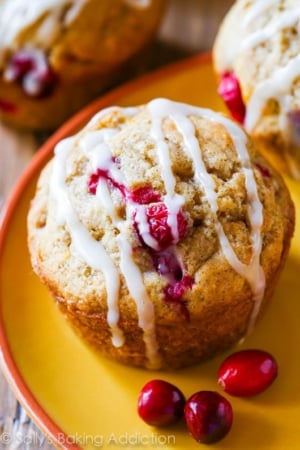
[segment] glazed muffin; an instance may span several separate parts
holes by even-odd
[[[103,355],[126,364],[151,368],[177,368],[198,363],[229,347],[251,331],[269,301],[287,256],[294,225],[294,209],[287,189],[282,179],[260,155],[250,139],[240,127],[229,119],[212,111],[164,99],[156,99],[143,106],[129,108],[111,107],[100,112],[77,134],[60,142],[55,149],[55,156],[42,172],[28,216],[28,239],[33,269],[49,289],[62,311],[79,334]]]
[[[296,179],[300,179],[300,19],[300,12],[298,0],[238,0],[227,14],[221,26],[214,45],[214,64],[220,82],[219,90],[233,116],[242,123],[264,153],[278,168]]]
[[[0,119],[14,126],[30,129],[53,129],[90,100],[123,77],[126,70],[125,64],[146,46],[158,26],[166,3],[162,0],[84,0],[2,0],[0,4]]]

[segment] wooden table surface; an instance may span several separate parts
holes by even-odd
[[[150,61],[148,67],[156,67],[189,55],[210,50],[219,24],[226,11],[234,0],[170,0],[166,15],[161,25],[157,41],[154,46],[154,50],[149,57]],[[25,412],[16,399],[0,371],[0,449],[38,449],[49,450],[54,448],[47,438],[41,433]],[[20,175],[41,143],[47,137],[26,132],[18,132],[0,124],[0,212],[4,204]]]

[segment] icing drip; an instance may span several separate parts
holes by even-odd
[[[300,8],[293,10],[293,14],[289,11],[284,11],[281,15],[278,21],[270,24],[263,28],[252,33],[246,38],[242,40],[239,51],[242,52],[250,48],[252,48],[268,40],[273,36],[279,31],[285,28],[291,27],[297,24],[299,20],[300,16]]]
[[[288,121],[287,113],[290,112],[292,100],[290,93],[291,86],[296,77],[300,76],[300,55],[298,55],[292,59],[283,67],[277,69],[272,76],[258,84],[247,106],[247,111],[245,121],[245,126],[248,131],[251,131],[255,126],[260,116],[262,110],[267,100],[270,98],[276,99],[280,105],[280,123],[282,131],[286,128]]]
[[[218,69],[219,73],[231,72],[233,69],[233,62],[240,51],[240,47],[250,26],[258,20],[262,14],[270,8],[275,6],[278,2],[278,0],[252,0],[252,4],[249,5],[249,1],[245,0],[242,4],[241,0],[238,4],[233,7],[233,12],[237,8],[239,8],[239,12],[244,16],[242,20],[235,21],[234,28],[228,30],[226,27],[226,33],[228,36],[224,36],[221,32],[221,41],[226,43],[222,47],[222,54],[217,61]],[[239,36],[239,41],[237,41],[236,36]]]
[[[260,264],[261,243],[261,229],[263,221],[263,212],[246,145],[246,135],[239,127],[224,117],[209,110],[174,102],[164,99],[157,99],[150,102],[146,107],[151,117],[151,136],[156,150],[166,194],[162,197],[150,188],[129,192],[122,174],[114,158],[110,145],[110,139],[119,131],[119,127],[96,130],[62,141],[56,148],[50,187],[50,192],[57,206],[57,219],[60,224],[66,224],[72,239],[72,250],[77,252],[89,266],[102,272],[106,283],[108,308],[108,322],[111,329],[113,345],[120,346],[124,341],[124,336],[118,325],[119,317],[119,307],[118,303],[121,273],[124,278],[129,292],[136,304],[139,325],[142,330],[149,367],[157,369],[160,365],[160,358],[155,329],[155,313],[153,304],[149,298],[143,280],[143,275],[133,259],[133,250],[127,238],[128,228],[128,220],[132,221],[133,212],[140,216],[139,227],[144,227],[150,238],[149,224],[147,223],[145,210],[148,201],[159,202],[163,201],[167,206],[171,217],[168,224],[174,236],[178,236],[178,214],[185,199],[175,192],[176,180],[172,170],[172,165],[168,146],[164,137],[163,124],[166,118],[171,119],[182,136],[184,150],[191,159],[194,166],[194,181],[200,184],[205,198],[211,209],[221,248],[225,258],[233,269],[248,281],[252,291],[254,304],[247,331],[252,331],[264,294],[265,284],[264,272]],[[242,263],[236,255],[218,219],[217,195],[213,179],[206,169],[190,115],[200,116],[223,125],[231,137],[239,158],[242,171],[244,175],[248,201],[248,213],[251,230],[252,256],[249,264]],[[88,160],[91,174],[100,170],[105,176],[100,176],[93,187],[100,209],[109,217],[117,235],[116,242],[120,254],[119,269],[115,264],[101,243],[93,239],[80,220],[71,202],[66,181],[68,156],[73,147],[75,139],[78,145],[83,151]],[[179,263],[173,268],[167,258],[178,251],[175,246],[161,252],[156,252],[154,243],[150,242],[153,246],[149,250],[162,276],[166,275],[171,283],[167,287],[170,297],[170,301],[179,300],[186,289],[192,288],[193,280],[184,275]],[[86,127],[95,126],[107,113],[114,112],[124,118],[136,115],[140,109],[134,108],[108,108],[95,116]],[[120,218],[111,194],[117,188],[126,201],[126,218]],[[176,260],[180,261],[180,254]]]
[[[119,232],[117,239],[120,255],[120,268],[126,282],[129,291],[136,304],[138,316],[138,322],[139,326],[143,331],[143,335],[148,363],[148,367],[154,369],[160,367],[160,358],[155,333],[155,314],[153,305],[149,298],[143,282],[142,275],[139,268],[134,262],[132,255],[132,249],[126,238],[126,221],[121,220],[118,216],[111,197],[106,180],[100,178],[96,192],[96,196],[99,202],[102,207],[110,217],[114,226]],[[107,140],[117,132],[111,128],[98,131],[94,131],[82,139],[81,143],[86,155],[90,158],[92,170],[94,170],[100,167],[109,173],[123,186],[125,185],[122,175],[119,170],[116,170],[112,155]],[[112,317],[120,316],[115,314],[118,307],[116,302],[114,302],[109,312]],[[132,203],[128,197],[127,206],[127,217],[131,217]],[[126,109],[123,110],[126,116]]]
[[[125,340],[122,331],[118,326],[119,315],[118,304],[120,282],[118,270],[100,242],[94,240],[80,221],[70,200],[67,187],[65,182],[66,176],[66,161],[74,143],[74,139],[68,138],[56,146],[52,177],[50,187],[53,198],[57,205],[57,219],[60,224],[66,223],[71,236],[73,245],[79,254],[89,266],[102,272],[105,278],[107,291],[108,314],[107,318],[112,334],[112,339],[115,346],[121,346]]]
[[[278,5],[278,0],[254,0],[248,10],[243,20],[242,21],[242,26],[243,28],[247,27],[257,19],[267,10]],[[245,3],[248,3],[248,0],[246,0]]]
[[[220,68],[222,72],[234,69],[234,61],[237,56],[247,50],[252,49],[268,41],[279,32],[285,29],[297,26],[299,29],[300,11],[300,7],[287,5],[281,12],[278,8],[281,4],[278,0],[266,0],[262,1],[256,0],[244,10],[243,8],[244,18],[241,24],[241,38],[238,44],[234,45],[235,50],[229,50],[227,55],[225,55],[225,65]],[[245,127],[248,132],[252,132],[256,125],[268,100],[273,99],[278,102],[280,114],[279,121],[279,126],[286,139],[289,140],[289,127],[288,114],[293,108],[292,104],[293,100],[291,93],[293,82],[299,77],[300,73],[299,55],[297,54],[282,66],[276,69],[272,75],[257,83],[247,104],[245,123]],[[255,30],[255,21],[271,8],[276,8],[278,16],[275,19],[271,16],[270,23],[263,27]]]
[[[222,250],[228,262],[234,269],[238,273],[248,281],[253,293],[254,306],[248,329],[249,333],[252,329],[254,324],[263,298],[265,286],[265,278],[263,270],[260,264],[260,256],[262,243],[260,233],[263,222],[263,214],[262,205],[259,199],[253,172],[250,168],[250,160],[246,146],[246,136],[240,128],[224,117],[205,109],[191,107],[187,105],[176,103],[165,100],[162,99],[151,102],[151,110],[153,115],[170,116],[183,137],[185,149],[193,161],[195,172],[194,177],[201,185],[214,217],[216,229]],[[248,200],[248,209],[249,219],[251,226],[251,239],[253,246],[252,258],[249,264],[243,264],[237,257],[217,217],[218,206],[217,205],[217,196],[213,179],[208,172],[201,156],[201,149],[198,141],[195,136],[195,131],[192,123],[187,116],[192,114],[200,115],[220,123],[226,128],[234,143],[242,168],[244,174]]]
[[[175,190],[176,180],[172,171],[170,154],[168,145],[164,138],[162,126],[163,119],[167,117],[164,109],[159,102],[153,101],[148,104],[148,110],[150,111],[152,120],[151,135],[156,145],[157,154],[162,171],[162,176],[167,194],[164,197],[164,201],[167,206],[169,212],[168,219],[168,225],[170,226],[175,242],[179,237],[177,216],[184,201],[184,197],[176,193]]]

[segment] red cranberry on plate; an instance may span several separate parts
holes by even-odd
[[[266,351],[255,349],[249,349],[236,352],[232,354],[223,361],[218,371],[218,382],[228,394],[239,397],[249,397],[257,395],[267,389],[273,382],[276,378],[278,373],[278,366],[276,361],[272,355]]]
[[[160,427],[166,426],[178,422],[183,415],[183,411],[185,402],[185,398],[182,392],[174,385],[164,380],[154,379],[145,384],[141,390],[138,397],[138,415],[149,425]]]
[[[192,395],[187,401],[184,410],[184,415],[187,427],[190,434],[197,442],[208,444],[216,442],[222,439],[227,435],[231,428],[233,419],[233,412],[230,402],[220,394],[214,391],[199,391]]]

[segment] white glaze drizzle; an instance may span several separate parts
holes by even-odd
[[[57,206],[57,219],[60,224],[66,223],[72,239],[72,243],[81,257],[89,266],[102,272],[106,281],[107,294],[108,314],[107,318],[112,334],[112,338],[114,346],[121,346],[124,341],[123,333],[118,326],[119,315],[118,310],[118,305],[120,282],[119,274],[118,270],[100,242],[93,239],[88,231],[80,221],[70,199],[65,181],[66,177],[66,161],[69,154],[73,147],[74,139],[70,138],[64,140],[56,146],[50,189],[51,194]]]
[[[289,130],[287,114],[292,108],[292,103],[293,99],[291,93],[292,84],[300,74],[299,54],[292,58],[283,67],[278,67],[271,76],[257,83],[247,104],[245,122],[245,127],[248,132],[252,132],[256,125],[262,113],[264,107],[269,99],[274,99],[278,101],[280,110],[279,123],[280,128],[287,140],[289,137]],[[295,26],[299,27],[300,13],[300,8],[287,6],[288,10],[277,11],[278,16],[274,21],[272,17],[270,23],[264,27],[250,31],[249,28],[254,24],[256,19],[262,14],[269,9],[280,5],[279,0],[256,0],[246,10],[241,29],[243,30],[239,44],[236,44],[235,51],[230,51],[230,59],[227,57],[226,63],[227,67],[222,67],[222,71],[232,70],[234,65],[234,60],[238,54],[255,47],[269,40],[278,32],[287,28]]]
[[[157,106],[163,104],[156,101],[152,101],[147,106],[150,113],[151,114],[152,124],[150,133],[155,143],[158,157],[161,169],[161,173],[166,191],[166,195],[164,197],[164,203],[166,204],[168,211],[168,224],[170,227],[174,241],[177,241],[179,236],[178,227],[177,215],[181,207],[184,203],[184,197],[175,192],[176,180],[172,170],[171,158],[170,155],[168,143],[164,140],[164,135],[162,125],[163,120],[169,115],[166,115],[163,107]]]
[[[232,268],[248,281],[253,293],[254,305],[247,331],[251,331],[256,319],[264,293],[265,285],[264,273],[260,264],[261,244],[261,229],[263,221],[262,205],[258,196],[257,189],[246,146],[246,136],[239,127],[224,117],[207,109],[199,108],[163,99],[155,99],[146,106],[151,116],[151,136],[154,142],[166,191],[164,198],[172,214],[176,215],[184,200],[175,191],[176,181],[172,171],[171,158],[163,135],[163,120],[168,117],[172,120],[183,138],[184,149],[194,163],[194,179],[200,184],[213,215],[216,229],[223,254]],[[202,151],[195,136],[195,129],[188,115],[202,116],[207,119],[222,124],[230,135],[235,146],[241,165],[241,169],[244,174],[248,201],[248,212],[251,229],[252,253],[251,261],[247,264],[242,263],[237,257],[217,217],[218,205],[214,182],[207,170],[201,155]],[[57,221],[61,224],[66,224],[72,239],[72,244],[84,261],[93,268],[103,272],[106,283],[108,307],[108,322],[111,328],[113,345],[122,345],[124,341],[122,330],[118,327],[119,315],[118,301],[120,285],[120,272],[100,242],[94,240],[81,222],[71,202],[66,181],[66,172],[67,158],[74,145],[75,138],[70,138],[61,142],[56,148],[50,187],[50,192],[57,206]],[[99,178],[96,194],[96,198],[101,208],[110,218],[118,234],[116,240],[120,255],[120,270],[123,275],[130,294],[136,304],[139,325],[143,332],[144,340],[149,367],[157,369],[160,365],[160,358],[155,329],[155,314],[154,307],[148,296],[140,269],[135,263],[132,256],[132,249],[126,236],[127,222],[119,217],[106,180]],[[119,129],[108,128],[92,131],[76,138],[89,161],[91,174],[100,167],[110,173],[116,181],[125,186],[122,174],[113,162],[109,141]],[[132,218],[132,211],[140,208],[142,212],[145,205],[137,205],[131,199],[126,199],[127,218]],[[126,117],[137,114],[138,108],[108,108]],[[95,116],[86,127],[95,126],[109,110],[105,110]]]
[[[251,97],[247,106],[247,112],[245,120],[245,127],[249,132],[254,128],[259,118],[263,107],[269,98],[276,99],[280,105],[280,122],[282,131],[284,131],[287,126],[287,113],[291,108],[292,99],[290,93],[291,86],[296,77],[300,76],[300,55],[298,55],[292,59],[283,67],[278,68],[272,75],[272,76],[258,84],[258,85]]]
[[[291,11],[284,11],[276,22],[270,24],[265,27],[255,31],[246,38],[242,40],[239,51],[242,52],[250,48],[252,48],[268,40],[273,36],[279,31],[286,28],[294,26],[299,21],[300,15],[300,8],[293,10],[293,14],[291,14]]]
[[[228,19],[237,12],[244,17],[234,21],[234,27],[225,27],[225,36],[223,31],[218,37],[220,41],[221,53],[217,59],[215,60],[219,73],[224,73],[233,69],[233,64],[237,56],[240,52],[240,49],[250,27],[261,15],[279,0],[253,0],[250,6],[248,0],[242,2],[241,0],[233,6],[228,15]],[[239,40],[235,39],[238,35]]]
[[[119,232],[117,239],[120,255],[120,268],[126,282],[129,291],[136,304],[138,316],[138,323],[143,332],[147,361],[147,366],[152,369],[159,368],[161,364],[161,360],[156,339],[155,326],[155,314],[154,307],[148,296],[140,270],[132,258],[132,249],[126,238],[126,221],[121,220],[118,216],[106,181],[100,178],[97,188],[96,195],[99,203],[110,218],[114,226]],[[92,172],[96,171],[100,166],[103,170],[107,170],[114,179],[121,184],[125,186],[125,182],[120,171],[116,169],[111,151],[107,140],[117,132],[115,129],[104,129],[97,131],[91,132],[81,140],[80,144],[84,150],[86,156],[90,159]],[[133,209],[140,206],[127,199],[126,204],[127,212],[126,216],[131,218]],[[114,303],[108,312],[108,316],[119,317],[118,309],[118,305]],[[132,108],[122,109],[123,114],[128,117],[138,110]],[[97,120],[101,120],[102,114],[97,115]],[[115,110],[120,112],[120,108]]]
[[[265,275],[260,263],[260,257],[262,245],[261,236],[261,229],[263,222],[263,209],[258,194],[253,172],[250,168],[251,164],[246,145],[246,137],[242,130],[232,122],[218,114],[206,109],[192,107],[188,105],[172,102],[163,99],[159,99],[151,102],[150,110],[152,113],[152,121],[154,117],[171,117],[183,137],[186,151],[192,159],[195,170],[195,179],[200,183],[213,214],[216,228],[222,250],[228,262],[234,269],[238,273],[247,280],[253,293],[254,308],[249,323],[248,332],[251,332],[260,308],[260,305],[264,295],[265,285]],[[213,179],[208,173],[201,155],[201,149],[198,141],[195,136],[195,130],[192,123],[187,117],[192,114],[199,115],[220,123],[226,128],[232,139],[236,149],[242,168],[244,175],[248,201],[248,212],[251,229],[252,253],[251,261],[247,264],[242,263],[237,257],[217,217],[218,206],[217,205],[217,196]]]
[[[254,0],[251,5],[248,9],[244,17],[241,22],[242,26],[243,29],[247,27],[263,14],[266,10],[270,9],[270,8],[278,5],[278,0]],[[248,3],[248,0],[245,0],[245,3]]]

